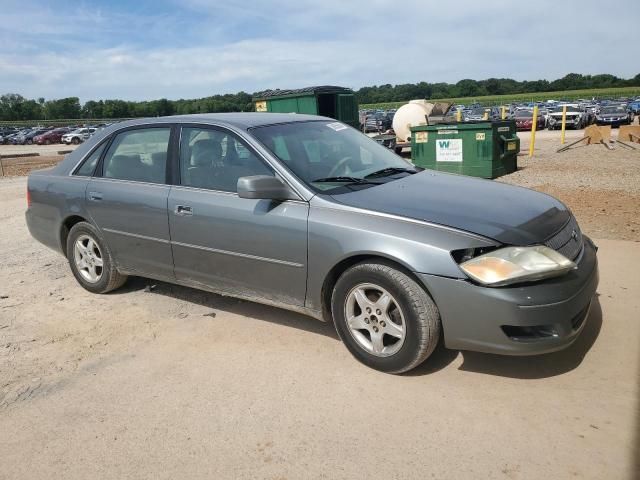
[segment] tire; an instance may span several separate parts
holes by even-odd
[[[68,261],[75,277],[82,287],[93,293],[106,293],[120,287],[126,282],[127,276],[120,274],[117,270],[110,251],[96,228],[87,222],[80,222],[73,226],[68,236],[66,248]],[[83,243],[85,254],[75,246],[79,242]],[[90,280],[91,273],[98,274],[97,278]],[[81,268],[83,257],[85,268]],[[103,263],[100,269],[98,263]]]
[[[71,141],[72,144],[77,145],[80,143],[80,139],[79,141],[78,137],[73,137]]]
[[[28,145],[32,145],[33,144],[33,140],[31,139],[27,139],[25,143]]]
[[[394,151],[397,155],[401,155],[403,150],[403,147],[400,147],[396,146],[395,148],[394,146]]]
[[[44,144],[46,145],[50,145],[51,143],[51,141],[47,139],[48,140],[45,140]]]
[[[332,313],[336,329],[343,342],[352,355],[362,363],[372,368],[383,372],[397,374],[408,371],[418,366],[433,352],[440,338],[441,325],[439,312],[434,302],[427,292],[412,278],[395,267],[383,262],[375,263],[363,262],[352,267],[343,273],[336,283],[332,295]],[[391,299],[383,313],[376,304],[386,293]],[[372,310],[359,307],[363,304]],[[365,293],[364,299],[359,293]],[[374,343],[374,338],[381,339]],[[380,296],[376,296],[379,290]]]

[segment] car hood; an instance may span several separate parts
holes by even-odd
[[[582,114],[585,112],[583,111],[582,111],[567,109],[566,114],[569,115],[575,115]],[[562,116],[562,111],[558,111],[554,112],[550,112],[549,115],[554,116]]]
[[[566,206],[553,197],[532,190],[487,180],[426,170],[385,184],[343,194],[330,196],[333,200],[349,206],[391,214],[442,225],[482,235],[504,244],[517,245],[529,245],[545,241],[560,229],[572,216]]]

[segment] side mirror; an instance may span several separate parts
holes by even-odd
[[[290,199],[298,199],[288,186],[283,183],[280,179],[273,176],[261,175],[256,176],[239,177],[237,184],[237,193],[240,198],[255,199],[285,200]]]

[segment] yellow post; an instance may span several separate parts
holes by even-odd
[[[567,105],[563,106],[562,114],[561,135],[561,144],[565,144],[565,135],[566,121],[566,117]]]
[[[534,106],[533,113],[533,118],[532,122],[531,135],[529,151],[529,157],[532,157],[534,152],[535,136],[537,125],[538,110],[538,106]]]
[[[461,122],[462,120],[462,112],[458,107],[456,115],[456,120],[457,122]]]
[[[503,121],[506,117],[506,108],[507,107],[503,106],[501,108],[501,118]]]

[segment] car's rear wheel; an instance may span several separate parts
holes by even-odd
[[[369,367],[389,373],[401,373],[413,369],[425,360],[434,351],[440,336],[440,317],[437,307],[427,292],[411,277],[393,266],[383,263],[367,263],[358,264],[350,268],[340,277],[335,286],[332,297],[332,312],[338,334],[354,357]]]
[[[51,143],[52,142],[48,139],[47,138],[44,142],[45,145],[50,145]]]
[[[79,141],[78,137],[74,137],[71,141],[74,145],[76,145],[80,143],[80,139]]]
[[[27,139],[25,143],[28,145],[29,145],[33,144],[33,140],[31,139]]]
[[[93,293],[105,293],[118,288],[124,284],[127,277],[119,273],[116,268],[111,253],[95,227],[87,222],[80,222],[72,227],[67,239],[67,256],[73,274],[82,287]]]

